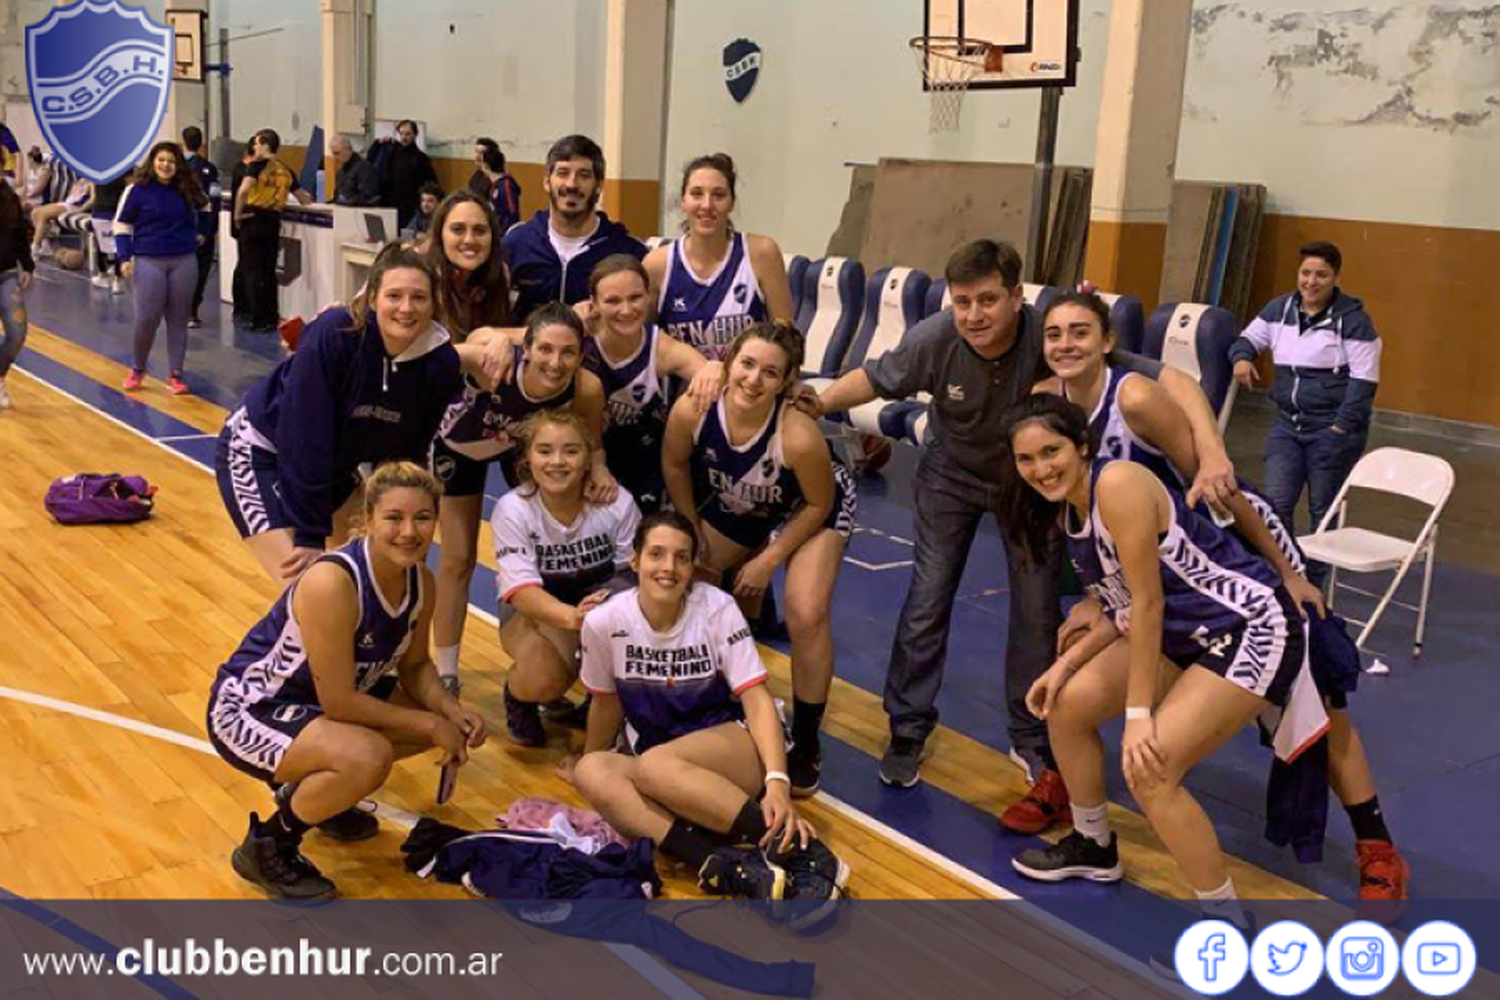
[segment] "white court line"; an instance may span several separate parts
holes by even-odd
[[[869,563],[847,555],[843,557],[843,561],[865,570],[875,572],[881,572],[913,565],[911,560],[880,563]]]
[[[208,741],[147,723],[54,698],[0,685],[0,697],[25,704],[60,712],[150,737],[211,756],[218,756],[217,752]],[[702,996],[651,956],[635,946],[625,945],[606,945],[612,952],[649,982],[678,1000],[705,1000]],[[413,828],[421,817],[406,810],[374,800],[367,800],[373,804],[376,815],[394,825],[406,830]]]
[[[165,436],[154,439],[160,442],[165,443],[210,439],[215,439],[217,435],[205,433],[198,434]]]
[[[999,898],[1013,899],[1018,898],[1002,889],[989,880],[956,862],[922,846],[854,807],[840,802],[837,808],[843,815],[877,833],[884,831],[893,841],[912,846],[913,850],[920,848],[933,863],[942,865],[950,874],[987,895],[1002,893]],[[48,388],[99,414],[117,425],[189,463],[212,474],[212,470],[201,462],[171,448],[160,440],[148,435],[69,393],[37,375],[20,369],[29,377]],[[114,724],[113,720],[118,719],[124,723],[131,723],[123,728],[146,727],[135,731],[176,742],[193,738],[141,723],[78,706],[70,706],[81,710],[73,714],[95,713],[84,717]],[[498,620],[494,614],[471,603],[469,607],[470,612],[490,624],[498,625]],[[208,753],[215,753],[211,745],[199,740]],[[54,702],[60,711],[71,711],[60,706],[70,705],[65,702]],[[15,689],[0,687],[0,696]]]
[[[1180,985],[1164,981],[1153,973],[1145,963],[1089,935],[1038,906],[1006,890],[958,862],[922,845],[854,807],[842,802],[824,792],[819,795],[837,812],[915,853],[986,895],[1008,900],[1025,910],[1030,919],[1142,976],[1147,980],[1188,1000],[1198,1000],[1198,995]],[[209,743],[168,730],[47,697],[48,707],[149,735],[195,749],[201,744],[210,753],[216,753]],[[18,363],[15,367],[28,377],[187,462],[212,473],[208,467],[28,371]],[[0,695],[41,705],[36,699],[44,697],[0,686]],[[377,803],[377,814],[385,815],[400,824],[412,814]],[[470,611],[489,623],[498,623],[494,615],[470,603]]]

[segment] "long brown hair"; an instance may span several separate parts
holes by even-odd
[[[467,189],[458,189],[443,199],[435,213],[431,225],[427,260],[431,268],[440,278],[436,293],[439,316],[458,342],[473,330],[488,326],[505,326],[510,324],[510,289],[497,217],[488,200]],[[442,232],[452,211],[461,204],[473,204],[482,211],[492,233],[489,260],[474,272],[465,272],[448,260],[443,248]]]
[[[197,209],[207,204],[207,200],[197,180],[196,174],[186,162],[180,148],[175,142],[163,141],[153,146],[142,163],[135,168],[128,182],[139,185],[148,183],[161,184],[154,172],[153,162],[161,152],[171,152],[176,165],[176,170],[171,181],[164,185],[177,191],[191,207]]]

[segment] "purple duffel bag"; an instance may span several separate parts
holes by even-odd
[[[157,489],[140,476],[126,476],[115,473],[81,473],[74,476],[58,479],[50,485],[44,501],[46,510],[62,524],[131,523],[148,518],[152,512]]]

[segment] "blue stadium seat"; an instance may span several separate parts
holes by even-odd
[[[1143,306],[1140,300],[1132,296],[1099,292],[1100,297],[1110,309],[1110,323],[1119,347],[1129,352],[1140,353],[1145,334],[1145,320]]]
[[[951,305],[948,293],[948,283],[946,279],[941,278],[931,281],[924,306],[924,314],[929,316],[941,311]]]
[[[809,264],[808,259],[801,255],[783,253],[788,283],[792,299],[793,316],[800,328],[801,308],[804,295],[804,277]]]
[[[897,345],[908,330],[924,317],[930,279],[923,271],[902,267],[891,267],[875,272],[867,289],[864,321],[849,353],[847,368],[851,369],[879,356]],[[906,440],[909,426],[908,412],[915,409],[925,410],[925,399],[896,401],[876,400],[852,410],[843,417],[859,432],[880,435],[898,440]]]
[[[1236,385],[1233,380],[1228,350],[1241,331],[1236,316],[1225,309],[1210,305],[1167,303],[1157,308],[1146,323],[1141,353],[1187,372],[1199,381],[1212,408],[1218,414],[1220,430],[1227,424],[1234,403]]]
[[[858,261],[840,257],[829,257],[808,266],[804,285],[806,298],[797,322],[806,337],[806,351],[803,368],[804,376],[836,377],[842,371],[845,355],[859,325],[863,307],[864,269]]]

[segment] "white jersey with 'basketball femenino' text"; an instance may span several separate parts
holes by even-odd
[[[706,584],[696,583],[690,588],[681,617],[671,630],[659,632],[651,627],[640,607],[638,588],[620,593],[586,615],[582,629],[582,682],[593,693],[618,695],[622,702],[630,745],[638,753],[696,731],[745,718],[738,696],[768,678],[744,616],[730,594]]]
[[[548,593],[566,603],[576,604],[591,592],[608,585],[611,579],[628,567],[640,514],[629,492],[621,489],[613,503],[606,505],[586,504],[572,524],[563,525],[547,510],[538,491],[528,486],[507,493],[496,505],[491,521],[497,553],[497,578],[500,600],[505,601],[526,586],[542,586]]]

